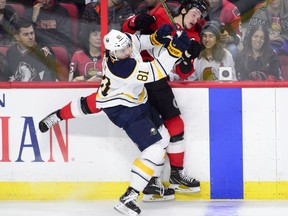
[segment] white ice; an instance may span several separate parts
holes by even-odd
[[[278,201],[245,201],[241,200],[227,201],[220,200],[218,201],[212,200],[214,201],[174,201],[151,203],[144,203],[139,200],[139,205],[142,211],[140,216],[288,216],[288,200]],[[122,215],[113,209],[113,208],[117,201],[0,201],[0,216],[118,216]]]

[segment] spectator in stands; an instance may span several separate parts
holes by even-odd
[[[175,1],[167,2],[167,6],[171,12],[172,17],[175,24],[180,31],[185,30],[191,42],[191,44],[187,52],[183,53],[182,60],[178,65],[177,63],[172,73],[168,74],[171,80],[176,80],[185,79],[191,75],[194,71],[193,62],[196,57],[198,57],[200,50],[200,35],[202,27],[206,21],[204,18],[206,17],[209,6],[209,2],[206,0],[181,0],[181,4]],[[135,33],[139,31],[142,34],[150,34],[157,30],[161,25],[166,24],[173,25],[170,20],[164,8],[163,8],[160,0],[146,0],[141,4],[140,4],[136,14],[128,18],[123,24],[122,29],[124,32]],[[154,59],[146,52],[142,52],[141,55],[144,61],[150,61]],[[145,85],[149,92],[150,84],[151,86],[151,90],[155,88],[153,86],[160,86],[156,83],[153,83]],[[163,80],[158,81],[162,82]]]
[[[8,81],[9,79],[9,72],[8,63],[6,58],[4,54],[0,53],[0,82]]]
[[[18,43],[10,47],[7,52],[7,59],[9,67],[9,81],[18,81],[22,82],[35,81],[55,81],[55,60],[47,47],[41,47],[36,43],[35,38],[34,30],[32,22],[24,19],[20,19],[15,26],[15,34],[14,36]]]
[[[223,27],[220,39],[226,49],[229,50],[235,60],[236,59],[239,52],[238,47],[238,46],[241,41],[242,34],[240,26],[241,24],[241,18],[240,13],[237,7],[232,3],[227,0],[209,0],[210,6],[210,8],[208,12],[209,18],[210,20],[214,20],[215,18],[219,19],[223,26]]]
[[[126,1],[130,6],[132,9],[133,10],[135,10],[137,7],[142,1],[143,0],[126,0]]]
[[[262,7],[259,8],[250,19],[247,31],[248,34],[251,27],[257,24],[264,24],[266,28],[268,28],[269,32],[270,42],[271,47],[279,54],[288,54],[288,24],[287,26],[288,18],[288,4],[287,0],[266,0]]]
[[[133,13],[131,8],[128,3],[124,0],[108,0],[108,21],[109,27],[110,29],[114,29],[121,30],[122,24],[129,16]],[[91,23],[91,22],[95,23],[100,24],[100,0],[97,1],[92,3],[88,4],[85,9],[82,17],[82,21],[85,23],[86,22]]]
[[[281,75],[279,65],[278,57],[276,53],[269,45],[269,34],[266,28],[262,25],[254,25],[251,29],[243,42],[243,49],[235,63],[235,67],[237,74],[239,80],[268,80],[272,81],[277,80],[281,80]]]
[[[78,17],[81,17],[84,11],[85,7],[85,5],[86,1],[84,0],[68,0],[70,1],[66,0],[59,0],[60,4],[62,2],[67,2],[71,3],[70,2],[75,4],[77,6],[79,14],[78,13]]]
[[[219,20],[216,19],[211,21],[206,22],[202,29],[201,36],[201,41],[205,48],[201,51],[199,57],[195,59],[194,64],[195,72],[187,79],[192,81],[196,80],[203,81],[201,80],[208,81],[212,81],[219,80],[219,70],[223,67],[229,67],[231,70],[232,80],[236,80],[236,75],[234,66],[234,62],[233,58],[231,54],[227,49],[223,48],[221,41],[221,24]]]
[[[18,18],[18,17],[15,11],[11,6],[7,5],[6,4],[6,0],[1,0],[0,5],[0,45],[10,45],[13,41],[13,32],[15,24]]]
[[[17,2],[29,7],[32,7],[33,6],[34,0],[11,0],[11,2]]]
[[[33,8],[28,8],[24,14],[24,18],[31,20],[34,24],[34,26],[36,37],[38,43],[44,46],[57,45],[62,45],[71,53],[73,52],[72,39],[72,23],[70,19],[68,11],[64,8],[60,6],[57,0],[35,0]]]
[[[86,25],[82,28],[80,45],[81,49],[78,50],[73,54],[70,65],[70,70],[71,78],[73,75],[73,81],[101,81],[102,72],[101,57],[101,31],[100,26],[96,24],[92,25]]]

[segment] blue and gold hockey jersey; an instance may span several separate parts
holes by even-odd
[[[140,53],[143,50],[150,50],[155,47],[151,43],[149,35],[131,35],[132,45],[133,50],[131,58],[116,61],[112,61],[110,57],[106,57],[103,61],[103,74],[101,86],[98,91],[97,100],[97,108],[106,108],[121,105],[131,107],[147,102],[147,92],[143,84],[156,81],[166,77],[173,67],[173,66],[178,59],[169,55],[168,51],[165,48],[163,52],[159,52],[159,57],[150,62],[143,62]]]

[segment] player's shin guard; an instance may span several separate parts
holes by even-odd
[[[193,178],[187,175],[187,174],[183,168],[184,162],[185,143],[184,138],[184,123],[180,116],[177,116],[173,118],[165,121],[165,125],[167,128],[171,137],[170,139],[170,143],[167,149],[167,154],[170,160],[171,169],[170,180],[169,178],[170,183],[170,187],[174,189],[178,193],[192,193],[200,191],[200,182]]]
[[[42,133],[46,132],[53,126],[57,124],[61,121],[83,116],[89,114],[91,114],[96,113],[101,111],[100,109],[96,108],[96,97],[97,93],[96,92],[86,97],[82,97],[76,100],[74,100],[70,102],[59,110],[53,112],[47,116],[39,122],[39,128]]]
[[[156,164],[156,165],[153,177],[150,180],[147,186],[144,188],[142,201],[147,201],[145,202],[154,201],[162,201],[171,200],[175,198],[174,193],[175,195],[175,193],[174,189],[171,189],[164,186],[161,181],[161,176],[164,165],[164,163],[166,158],[166,154],[165,154],[160,163]],[[167,130],[164,126],[161,126],[158,130],[162,137],[162,139],[158,142],[164,150],[166,149],[169,143],[170,136]]]
[[[183,167],[184,161],[184,153],[185,149],[184,140],[184,123],[181,117],[177,116],[170,119],[166,120],[165,121],[165,126],[167,129],[170,135],[170,143],[167,149],[167,154],[169,158],[171,166],[182,167]]]
[[[60,109],[60,115],[63,120],[80,117],[84,116],[88,114],[92,114],[97,113],[101,111],[100,109],[96,108],[96,100],[97,92],[96,92],[86,97],[82,97],[76,100],[74,100],[69,103],[65,106]]]
[[[153,176],[156,166],[161,163],[165,154],[165,151],[158,142],[157,142],[144,150],[139,158],[135,159],[132,167],[131,174],[130,186],[124,194],[120,198],[118,204],[114,208],[118,211],[126,215],[131,215],[135,216],[139,215],[141,211],[137,204],[137,199],[138,197],[137,192],[142,192],[145,187]]]

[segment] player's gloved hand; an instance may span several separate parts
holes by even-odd
[[[183,53],[182,58],[183,56],[183,60],[188,60],[188,58],[191,62],[191,60],[197,58],[199,56],[201,49],[201,45],[196,41],[192,38],[191,40],[190,38],[190,47],[184,52]]]
[[[183,52],[182,57],[182,62],[180,62],[179,66],[182,73],[187,74],[192,70],[193,66],[193,60],[199,56],[201,50],[201,46],[198,42],[193,39],[190,39],[190,46],[187,50]]]
[[[148,29],[150,25],[154,23],[156,21],[155,17],[148,14],[138,14],[140,15],[136,15],[133,19],[130,20],[129,24],[128,24],[131,29],[136,30],[143,30]]]
[[[183,52],[184,52],[188,49],[190,45],[190,41],[188,37],[186,32],[184,30],[179,37],[176,33],[173,38],[167,47],[167,49],[170,55],[174,57],[179,58],[181,57]]]
[[[168,25],[169,24],[164,24],[156,31],[152,34],[150,36],[151,43],[154,45],[160,45],[164,44],[164,45],[168,44],[171,40],[172,36],[171,35],[173,31],[173,30],[172,26]]]

